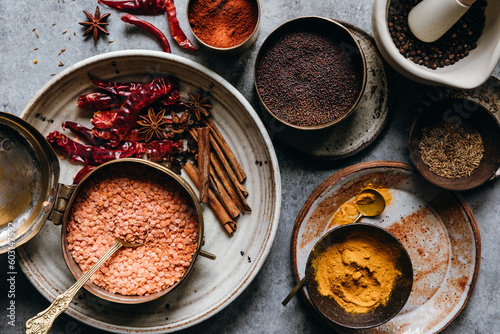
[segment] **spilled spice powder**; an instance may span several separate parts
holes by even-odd
[[[422,131],[422,138],[419,147],[423,163],[427,165],[432,172],[443,177],[455,179],[470,176],[474,170],[478,167],[483,157],[484,147],[481,135],[469,123],[462,121],[443,121],[427,126]]]
[[[211,46],[221,48],[229,48],[243,43],[252,33],[257,25],[259,13],[257,2],[254,0],[195,0],[190,2],[188,10],[188,20],[194,34],[203,42]]]

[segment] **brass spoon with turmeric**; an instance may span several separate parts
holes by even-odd
[[[372,188],[367,188],[360,191],[360,193],[356,196],[355,203],[357,207],[359,212],[358,216],[354,219],[352,223],[356,223],[363,217],[372,217],[380,215],[384,211],[386,204],[384,198],[380,192]],[[289,294],[283,301],[281,305],[286,306],[293,296],[304,286],[306,277],[304,277]]]

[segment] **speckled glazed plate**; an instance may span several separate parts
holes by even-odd
[[[406,248],[412,261],[414,273],[412,292],[405,306],[397,316],[381,326],[361,331],[363,333],[435,333],[440,331],[452,322],[466,304],[473,290],[479,272],[481,247],[479,230],[470,208],[460,195],[440,189],[427,182],[409,166],[398,162],[374,161],[359,164],[346,168],[332,175],[314,190],[299,213],[294,226],[291,241],[291,248],[293,268],[297,281],[304,277],[306,261],[312,248],[319,238],[334,226],[329,226],[330,217],[337,211],[342,204],[354,198],[361,188],[371,185],[375,187],[386,188],[391,197],[384,212],[380,216],[373,218],[362,218],[363,223],[371,223],[383,227],[399,239]],[[301,293],[308,304],[312,305],[305,288]],[[334,327],[341,332],[350,332],[344,328]]]
[[[238,91],[221,77],[200,65],[181,57],[160,52],[134,50],[109,53],[90,58],[70,67],[46,84],[32,99],[23,112],[22,117],[37,128],[44,136],[55,130],[61,131],[61,123],[66,120],[77,121],[90,126],[90,114],[76,108],[77,97],[94,89],[88,78],[88,72],[105,79],[124,80],[142,80],[160,73],[173,75],[180,79],[182,96],[201,90],[210,92],[213,109],[213,118],[247,173],[247,178],[244,184],[249,193],[248,202],[254,211],[238,218],[238,229],[233,237],[229,237],[219,224],[209,208],[204,206],[205,234],[204,250],[215,254],[218,258],[214,261],[202,258],[198,259],[190,276],[183,284],[162,298],[144,304],[127,305],[108,302],[82,290],[66,312],[75,318],[94,327],[117,333],[168,333],[189,327],[214,315],[234,300],[250,283],[257,274],[269,253],[278,225],[281,202],[280,176],[277,160],[269,137],[253,108]],[[47,299],[52,300],[75,282],[64,261],[60,241],[61,233],[60,228],[47,221],[39,234],[19,249],[21,267],[28,278]],[[72,178],[81,166],[61,159],[61,174],[60,183],[71,184]]]
[[[308,158],[328,161],[346,158],[354,155],[368,147],[380,135],[386,124],[391,112],[391,104],[390,69],[379,52],[372,36],[359,28],[350,24],[338,21],[348,28],[360,45],[364,53],[367,67],[367,81],[363,95],[351,115],[341,122],[325,129],[316,131],[304,131],[291,128],[273,119],[265,119],[268,129],[275,138],[283,145]]]

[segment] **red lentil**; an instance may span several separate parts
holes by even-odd
[[[117,167],[98,174],[98,177],[88,181],[80,191],[72,207],[68,222],[68,248],[83,272],[87,271],[111,246],[117,238],[145,244],[136,248],[122,247],[91,277],[93,283],[111,292],[126,295],[145,295],[159,292],[177,283],[183,276],[190,264],[197,247],[198,231],[198,218],[192,200],[182,187],[161,172],[153,173],[149,170]]]

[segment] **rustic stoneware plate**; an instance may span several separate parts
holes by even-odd
[[[308,158],[328,161],[342,159],[355,155],[366,148],[377,139],[382,132],[390,116],[392,100],[391,94],[392,90],[391,83],[391,69],[378,50],[373,37],[361,29],[343,21],[338,21],[351,32],[363,51],[366,63],[366,84],[363,95],[350,116],[339,123],[321,131],[301,131],[284,125],[263,113],[264,119],[269,130],[276,139],[283,145]]]
[[[299,213],[295,223],[291,239],[291,253],[294,274],[297,280],[304,278],[307,258],[313,246],[324,234],[335,226],[329,223],[331,217],[343,203],[353,200],[361,188],[369,186],[381,188],[386,195],[387,206],[380,216],[372,218],[363,217],[361,221],[374,224],[384,228],[400,240],[407,250],[413,265],[413,288],[406,305],[392,320],[378,327],[364,330],[363,333],[385,333],[389,332],[408,333],[436,333],[448,326],[465,306],[474,288],[479,270],[481,251],[479,228],[469,206],[459,194],[440,189],[427,182],[408,165],[399,162],[371,161],[348,167],[332,175],[314,190]],[[302,294],[307,303],[312,305],[308,294],[304,288]],[[345,328],[335,327],[339,332],[351,332]],[[334,327],[334,323],[326,323]]]
[[[203,210],[205,225],[205,248],[217,256],[216,262],[199,258],[190,276],[181,286],[164,297],[142,305],[122,305],[103,300],[81,290],[66,313],[81,321],[107,331],[119,333],[168,333],[192,326],[214,315],[232,302],[251,282],[262,266],[270,250],[278,227],[281,198],[280,176],[277,160],[270,140],[256,113],[242,95],[221,77],[202,66],[184,58],[160,52],[134,50],[109,53],[90,58],[72,66],[52,79],[30,101],[21,116],[46,136],[50,131],[61,130],[61,123],[66,120],[77,121],[90,126],[90,114],[76,108],[76,102],[79,95],[93,90],[88,73],[107,79],[132,80],[147,80],[160,73],[173,75],[180,79],[182,96],[201,90],[211,93],[213,108],[213,118],[247,173],[247,179],[244,184],[249,192],[248,201],[254,212],[238,217],[238,229],[233,237],[229,237],[219,224],[209,208],[205,206]],[[47,222],[36,237],[19,249],[21,268],[33,284],[47,299],[52,300],[74,283],[74,279],[64,262],[60,239],[60,227]],[[61,183],[72,184],[72,178],[82,166],[61,159]],[[263,162],[257,167],[255,161]]]

